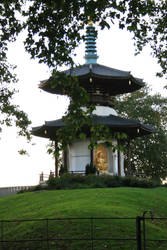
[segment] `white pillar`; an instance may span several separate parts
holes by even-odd
[[[123,152],[120,152],[120,161],[121,165],[120,163],[121,172],[121,176],[125,176],[124,169],[124,156]]]
[[[118,153],[116,150],[113,155],[113,163],[114,175],[118,175]]]

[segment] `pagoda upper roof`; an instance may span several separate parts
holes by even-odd
[[[122,118],[118,116],[113,115],[105,116],[101,116],[93,115],[92,118],[93,124],[102,124],[110,128],[111,132],[111,134],[115,132],[125,133],[126,134],[131,138],[139,137],[153,133],[155,131],[150,125],[146,125],[141,123],[138,121],[131,119]],[[47,138],[49,138],[52,140],[56,140],[56,131],[62,127],[64,127],[64,124],[61,118],[57,120],[50,121],[46,121],[44,125],[37,127],[32,128],[32,134],[36,136]],[[88,135],[89,137],[89,129],[87,128],[81,128],[82,132],[84,130]]]
[[[135,91],[139,89],[145,85],[142,79],[131,76],[133,75],[128,71],[124,71],[112,68],[98,64],[85,64],[74,68],[70,70],[63,71],[67,76],[71,76],[70,75],[78,77],[79,85],[83,87],[90,93],[94,93],[98,92],[110,95],[111,96],[115,96],[120,94],[129,93]],[[63,95],[67,93],[64,93],[63,87],[58,86],[60,87],[53,88],[53,78],[51,77],[48,79],[40,82],[39,88],[43,89],[43,90],[51,93]]]

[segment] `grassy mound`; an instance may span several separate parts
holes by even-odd
[[[46,234],[46,221],[22,222],[16,221],[20,219],[61,218],[80,218],[101,217],[106,218],[101,221],[96,220],[94,226],[96,237],[106,238],[108,236],[116,238],[135,238],[135,220],[109,220],[108,217],[135,217],[142,214],[146,210],[151,210],[155,217],[167,217],[167,211],[166,206],[167,202],[166,187],[161,187],[152,189],[121,187],[120,188],[86,189],[65,190],[43,191],[30,192],[6,197],[0,197],[0,220],[17,220],[12,223],[4,222],[3,226],[4,240],[11,239],[15,240],[20,239],[32,239],[36,237],[41,240]],[[90,220],[78,221],[67,220],[58,222],[53,220],[49,222],[49,234],[53,237],[77,238],[87,237],[88,230],[90,233]],[[100,250],[105,249],[136,249],[136,241],[130,241],[126,242],[116,241],[97,241],[94,249]],[[67,242],[63,241],[59,242],[54,241],[50,242],[50,249],[56,249],[60,250],[67,249],[90,249],[90,241],[83,242],[71,240]],[[166,221],[148,221],[148,227],[149,237],[153,238],[157,237],[162,239],[166,239]],[[31,243],[26,243],[22,246],[18,243],[14,243],[11,247],[8,242],[3,245],[4,249],[47,249],[46,242],[33,242]],[[158,247],[150,245],[152,250]],[[162,245],[160,249],[167,249]]]

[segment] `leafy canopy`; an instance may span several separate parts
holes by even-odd
[[[44,63],[50,67],[55,67],[65,65],[74,66],[73,57],[75,49],[84,38],[82,31],[87,23],[89,18],[95,23],[97,21],[101,29],[110,28],[113,24],[118,24],[120,29],[126,29],[134,34],[134,40],[136,47],[136,54],[140,52],[146,44],[150,44],[152,49],[152,53],[157,59],[162,69],[158,76],[166,75],[167,71],[167,66],[166,62],[167,54],[166,42],[167,38],[167,17],[166,13],[167,5],[167,1],[149,0],[142,1],[126,0],[67,0],[38,0],[34,1],[30,0],[6,0],[0,2],[0,46],[1,50],[0,65],[0,74],[2,78],[1,85],[4,90],[2,83],[8,83],[9,79],[14,80],[7,59],[8,43],[15,41],[18,35],[24,30],[26,30],[26,35],[24,43],[26,51],[30,54],[32,58],[37,58],[40,63]],[[12,93],[8,93],[8,85],[4,95],[7,99],[4,103],[9,101],[9,107],[2,107],[2,112],[6,111],[7,116],[11,116],[10,105],[10,96]],[[24,129],[29,122],[25,114],[21,112],[23,124]],[[13,112],[14,115],[18,121],[18,112]],[[69,107],[72,111],[74,105]],[[15,111],[18,108],[13,107]]]
[[[13,86],[13,83],[16,83],[17,81],[16,75],[14,73],[15,66],[11,65],[7,60],[8,43],[15,40],[17,34],[21,31],[21,27],[15,19],[15,6],[18,10],[17,5],[12,7],[8,0],[2,3],[2,0],[0,3],[0,47],[1,50],[0,55],[0,130],[2,130],[3,125],[10,126],[15,125],[18,129],[18,134],[25,137],[30,141],[30,134],[28,130],[28,127],[31,123],[28,118],[27,114],[21,110],[18,105],[13,104],[13,98],[16,91]],[[9,9],[6,9],[8,5]]]
[[[27,51],[31,54],[32,58],[38,58],[39,62],[43,62],[50,66],[55,66],[65,64],[73,64],[72,55],[75,49],[83,38],[82,31],[88,21],[88,16],[95,23],[97,21],[101,29],[110,28],[113,23],[118,24],[121,29],[125,28],[134,34],[134,39],[136,46],[136,53],[139,53],[146,44],[149,43],[152,49],[153,56],[155,56],[162,68],[162,72],[160,73],[166,74],[167,70],[166,60],[167,56],[166,39],[167,41],[167,17],[166,13],[167,7],[167,2],[162,0],[145,0],[141,1],[127,0],[56,0],[39,0],[35,1],[29,0],[7,0],[5,1],[1,1],[0,6],[1,17],[0,20],[1,29],[0,36],[0,45],[4,52],[7,48],[7,43],[16,39],[17,36],[24,28],[27,32],[24,43]]]
[[[133,172],[145,173],[146,175],[154,178],[158,177],[163,178],[167,177],[167,130],[166,126],[167,122],[167,98],[163,97],[159,94],[151,95],[149,90],[147,87],[143,90],[137,91],[133,93],[125,95],[121,97],[116,100],[116,108],[119,114],[123,117],[127,117],[136,119],[143,123],[152,125],[155,128],[156,132],[148,136],[137,138],[131,142],[130,146],[131,156],[130,163],[132,173]],[[128,150],[126,147],[125,154],[125,164],[128,160]]]
[[[21,110],[20,109],[18,105],[13,104],[13,98],[16,91],[13,87],[12,83],[16,83],[17,81],[15,74],[13,72],[15,67],[9,64],[6,59],[4,55],[4,58],[2,52],[0,55],[0,130],[2,130],[3,125],[10,126],[11,126],[15,125],[18,129],[18,135],[23,136],[25,136],[29,141],[30,139],[30,134],[28,130],[28,127],[31,123],[28,118],[27,114]]]

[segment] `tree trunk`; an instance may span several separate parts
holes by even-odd
[[[58,177],[58,158],[55,154],[55,177]],[[57,147],[57,142],[55,140],[55,152]]]
[[[93,149],[91,149],[90,152],[90,164],[93,165]]]
[[[66,172],[67,172],[67,150],[64,150],[63,153],[63,166]]]
[[[127,172],[129,176],[130,175],[132,174],[131,167],[131,161],[130,160],[131,156],[130,143],[130,137],[128,140],[128,146],[127,144],[128,152],[128,165],[127,163],[128,167],[127,165],[128,168]]]
[[[120,152],[118,149],[118,177],[119,176],[121,176],[121,163],[120,160],[121,162]],[[119,139],[118,142],[118,148],[119,148],[120,144]]]

